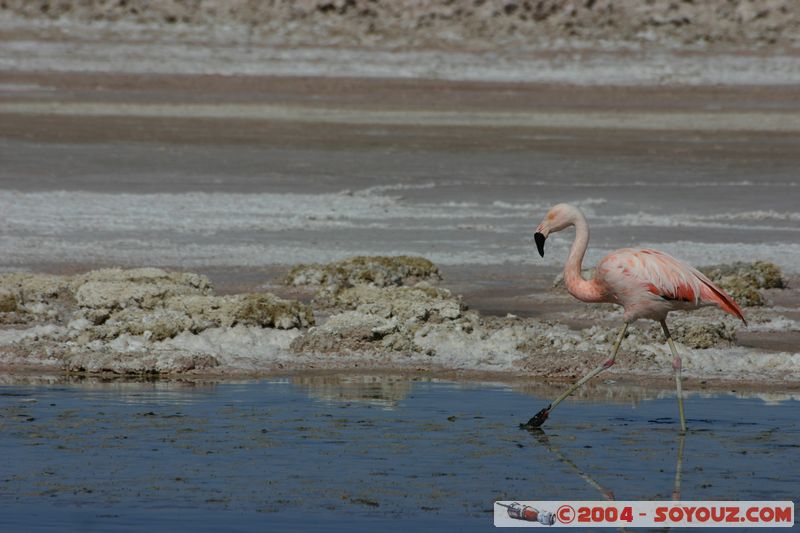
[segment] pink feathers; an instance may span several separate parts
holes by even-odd
[[[551,234],[571,226],[575,226],[576,234],[564,270],[565,283],[569,292],[578,299],[587,302],[605,302],[616,303],[625,307],[624,320],[628,322],[641,318],[663,321],[671,310],[690,310],[706,305],[715,305],[745,322],[741,309],[734,300],[695,268],[665,253],[650,249],[619,249],[604,257],[598,264],[594,278],[588,281],[581,276],[581,265],[589,242],[589,228],[583,213],[577,208],[568,204],[558,204],[552,208],[536,229],[537,246],[543,255],[545,239]]]
[[[741,319],[746,326],[747,322],[743,315],[741,308],[728,294],[704,277],[703,281],[704,285],[702,289],[701,296],[704,301],[713,302],[723,310]]]
[[[602,259],[598,265],[597,282],[605,286],[609,299],[624,306],[630,319],[643,318],[663,319],[669,311],[681,309],[685,310],[707,305],[715,305],[744,321],[741,310],[734,300],[695,268],[665,253],[649,249],[620,249]]]
[[[564,269],[564,280],[569,293],[581,301],[616,303],[624,308],[624,324],[616,340],[611,357],[574,384],[522,426],[526,428],[540,427],[548,417],[551,410],[590,379],[613,365],[629,323],[641,318],[652,319],[660,322],[673,356],[673,365],[679,409],[681,432],[686,431],[681,382],[681,360],[670,335],[666,320],[667,314],[674,310],[692,310],[704,305],[715,305],[746,322],[740,308],[733,299],[693,267],[665,253],[650,249],[620,249],[606,256],[598,263],[595,275],[590,281],[581,276],[581,266],[589,242],[589,228],[583,213],[577,208],[568,204],[554,205],[537,228],[534,237],[540,255],[544,256],[545,242],[549,235],[571,226],[575,227],[575,236]]]

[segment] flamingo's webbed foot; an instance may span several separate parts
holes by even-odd
[[[549,405],[541,410],[526,423],[524,424],[520,424],[520,428],[524,429],[539,428],[548,418],[551,407],[551,405]]]

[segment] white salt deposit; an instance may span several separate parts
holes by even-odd
[[[414,337],[417,351],[372,353],[346,351],[332,354],[296,353],[289,346],[303,333],[297,329],[283,330],[244,326],[207,329],[197,334],[188,331],[166,340],[153,342],[148,335],[122,334],[108,342],[96,340],[83,345],[74,341],[88,323],[77,319],[64,328],[51,324],[19,329],[0,329],[0,346],[8,348],[36,341],[42,341],[41,353],[32,355],[3,349],[2,362],[60,366],[62,361],[48,353],[61,342],[69,365],[91,371],[103,369],[124,372],[155,369],[165,372],[180,372],[193,369],[202,361],[204,371],[227,373],[268,371],[278,368],[375,366],[416,367],[420,366],[448,369],[517,372],[522,368],[548,373],[554,366],[588,370],[601,362],[611,350],[611,333],[598,327],[576,332],[564,326],[538,323],[512,324],[500,328],[467,330],[442,323],[423,326]],[[800,352],[772,352],[736,346],[692,349],[677,342],[684,364],[684,374],[688,377],[795,381],[800,380]],[[635,331],[622,343],[621,354],[631,354],[627,365],[621,362],[609,371],[615,373],[669,376],[671,372],[672,353],[664,342],[648,342]],[[785,328],[787,321],[780,317],[764,323],[756,329]],[[534,341],[533,352],[522,347]],[[798,325],[791,321],[792,329]],[[336,329],[332,322],[328,327]]]
[[[374,187],[356,192],[312,194],[229,193],[115,194],[77,191],[43,192],[0,191],[0,245],[4,251],[0,263],[4,269],[14,265],[87,262],[190,267],[221,266],[257,266],[274,263],[326,262],[354,255],[387,254],[424,255],[440,265],[526,263],[561,266],[571,244],[568,236],[549,239],[544,259],[537,257],[531,240],[532,230],[551,202],[510,202],[489,197],[480,202],[455,202],[442,196],[420,199],[406,199],[386,194],[418,186],[400,184]],[[613,241],[590,245],[585,264],[590,265],[615,248],[631,244],[617,228],[628,226],[649,229],[680,227],[728,229],[756,242],[650,241],[636,244],[662,249],[696,265],[758,259],[772,261],[791,273],[800,266],[800,247],[790,235],[799,231],[794,221],[800,212],[751,212],[740,217],[710,214],[605,213],[608,199],[589,196],[570,200],[582,206],[595,229],[611,228]],[[764,231],[763,221],[779,225],[784,239],[765,241],[747,232]],[[422,183],[417,188],[436,189],[431,183]]]
[[[592,52],[560,56],[509,51],[505,54],[431,51],[382,51],[349,49],[341,47],[318,48],[308,47],[299,48],[216,44],[212,47],[198,46],[194,43],[156,42],[149,37],[139,41],[105,41],[101,48],[93,41],[37,41],[10,38],[4,40],[0,49],[0,68],[7,70],[139,73],[299,76],[340,76],[392,78],[432,78],[452,80],[618,85],[653,85],[674,84],[697,85],[719,84],[734,85],[787,85],[800,83],[800,65],[791,54],[750,55],[730,53],[702,54],[681,54],[666,50],[624,55],[604,52],[595,46]],[[13,27],[14,22],[0,19],[2,26]],[[130,38],[137,28],[131,26],[125,36]]]
[[[787,318],[783,316],[777,316],[773,317],[770,317],[765,320],[748,324],[747,331],[753,331],[783,332],[788,331],[800,331],[800,321]]]
[[[223,366],[242,371],[255,371],[275,367],[276,363],[289,361],[297,357],[289,352],[290,343],[301,333],[298,329],[284,330],[243,326],[237,326],[230,328],[211,328],[196,334],[185,332],[173,338],[153,344],[151,349],[158,351],[178,351],[196,354],[212,354]]]
[[[48,339],[55,340],[64,338],[67,335],[68,329],[54,324],[43,324],[28,328],[14,329],[0,329],[0,345],[12,345],[23,341],[30,340],[34,341],[42,339]]]

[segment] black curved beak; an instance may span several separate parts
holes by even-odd
[[[544,255],[544,246],[546,238],[542,233],[537,232],[534,235],[535,242],[539,253],[542,258]]]

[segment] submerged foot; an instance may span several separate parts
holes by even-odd
[[[525,429],[538,428],[547,420],[551,406],[549,404],[547,407],[541,410],[535,415],[525,424],[520,424],[520,428]]]

